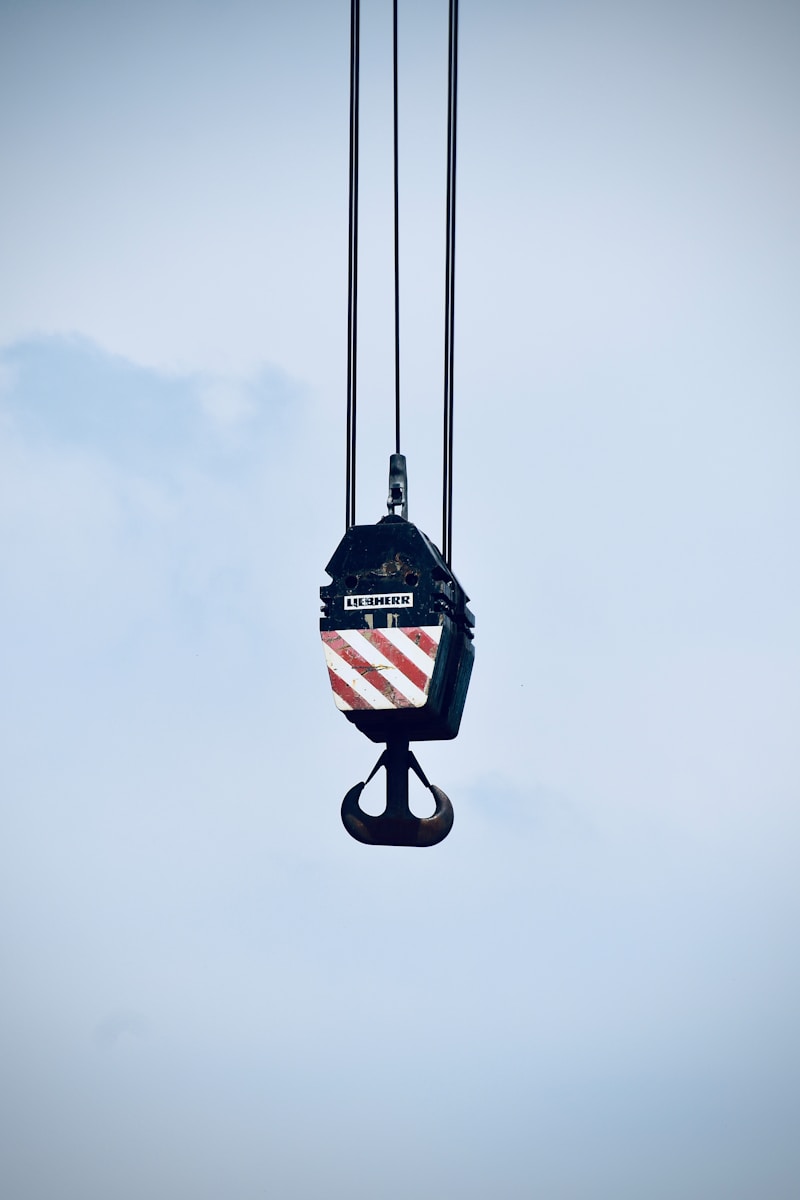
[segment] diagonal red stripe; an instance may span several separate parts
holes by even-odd
[[[336,630],[323,633],[323,639],[334,652],[365,678],[371,675],[380,675],[376,668],[359,654]],[[367,680],[374,686],[378,686],[378,682],[373,677]]]
[[[331,649],[369,683],[384,695],[394,707],[410,707],[411,703],[409,699],[393,687],[379,669],[365,659],[351,646],[345,641],[337,631],[324,631],[321,636]]]
[[[329,667],[329,673],[332,690],[353,709],[361,710],[368,709],[372,707],[366,699],[356,692]]]
[[[386,656],[387,660],[418,688],[423,692],[427,691],[429,679],[420,668],[404,655],[400,649],[380,630],[365,631],[365,635],[372,644]]]
[[[412,640],[423,652],[427,654],[434,660],[438,649],[438,643],[431,638],[422,627],[397,627],[401,632]]]

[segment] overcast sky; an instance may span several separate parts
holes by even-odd
[[[461,0],[454,565],[477,616],[475,670],[459,740],[416,747],[423,768],[454,802],[454,832],[432,850],[366,848],[349,839],[338,819],[343,793],[367,774],[379,752],[335,711],[318,635],[318,587],[344,530],[349,4],[324,2],[7,0],[0,2],[0,710],[2,721],[0,867],[0,1191],[9,1200],[434,1200],[794,1200],[800,1188],[799,667],[800,9],[777,0],[557,3]],[[447,14],[445,0],[400,3],[400,129],[403,445],[409,461],[411,517],[438,542],[443,319]],[[382,516],[393,440],[390,1],[364,0],[362,40],[359,521]],[[364,800],[380,808],[380,777]]]

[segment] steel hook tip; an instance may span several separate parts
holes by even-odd
[[[342,805],[341,816],[345,828],[354,839],[368,845],[425,846],[435,845],[446,837],[453,825],[454,815],[450,800],[442,790],[429,783],[406,740],[397,739],[388,742],[384,751],[365,782],[356,785],[347,792]],[[382,765],[386,771],[387,802],[385,811],[379,815],[366,814],[359,805],[359,798],[364,788]],[[408,800],[408,772],[413,770],[425,787],[433,794],[436,804],[434,813],[428,818],[416,817],[410,810]]]
[[[453,825],[454,813],[450,800],[442,790],[434,785],[429,786],[436,803],[435,811],[430,817],[422,818],[414,816],[410,811],[405,815],[390,815],[388,809],[380,815],[365,814],[358,802],[365,785],[362,781],[347,792],[341,807],[341,817],[345,828],[352,838],[364,844],[425,847],[439,843],[448,835]]]

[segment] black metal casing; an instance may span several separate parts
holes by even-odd
[[[402,737],[409,741],[445,740],[457,737],[474,660],[473,631],[475,620],[467,605],[468,597],[432,542],[414,525],[396,514],[384,516],[377,524],[351,526],[339,544],[326,569],[333,582],[321,588],[322,614],[320,625],[321,632],[349,629],[440,626],[442,630],[426,704],[419,708],[347,711],[344,715],[372,740],[379,743]],[[346,597],[380,597],[381,607],[345,608]],[[406,600],[395,609],[382,597],[411,595],[411,604]]]

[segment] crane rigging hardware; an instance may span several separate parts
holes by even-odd
[[[358,236],[358,164],[360,0],[351,0],[346,506],[345,533],[326,569],[332,581],[320,589],[322,604],[320,631],[336,707],[370,739],[387,745],[367,779],[348,790],[341,808],[342,823],[353,838],[366,844],[429,846],[444,840],[453,825],[453,808],[445,792],[428,781],[410,748],[409,742],[452,739],[458,735],[474,659],[474,618],[467,605],[468,597],[452,571],[453,388],[456,135],[458,0],[449,0],[443,467],[443,553],[409,520],[406,459],[400,452],[397,0],[393,0],[395,332],[395,451],[390,458],[388,512],[375,526],[355,524]],[[359,805],[360,794],[382,765],[386,769],[387,805],[381,816],[366,813]],[[408,800],[408,774],[412,769],[434,797],[435,812],[423,819],[411,813]]]

